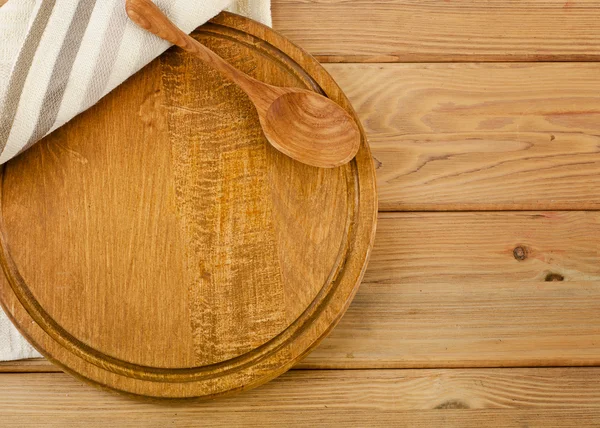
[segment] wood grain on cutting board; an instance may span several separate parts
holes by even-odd
[[[374,166],[364,134],[360,134],[361,149],[352,162],[337,168],[318,169],[292,160],[266,143],[254,106],[240,88],[194,57],[178,49],[171,49],[78,117],[2,167],[1,260],[5,274],[0,292],[1,302],[23,333],[49,358],[76,375],[99,386],[136,395],[167,398],[210,397],[247,390],[288,370],[325,336],[345,312],[360,283],[373,242],[377,211]],[[305,88],[322,93],[353,114],[343,93],[317,62],[266,27],[237,15],[223,14],[193,35],[245,71],[276,85]]]

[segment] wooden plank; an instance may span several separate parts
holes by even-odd
[[[348,312],[326,340],[300,364],[304,368],[400,368],[600,365],[600,271],[599,256],[600,212],[484,212],[477,213],[380,213],[378,236],[364,281]]]
[[[163,427],[195,428],[205,420],[209,420],[212,427],[254,427],[258,426],[266,428],[299,427],[390,427],[427,428],[436,427],[479,428],[483,427],[506,428],[522,427],[533,428],[561,427],[568,428],[597,427],[600,419],[600,412],[595,409],[553,410],[534,411],[528,410],[507,410],[499,409],[472,411],[454,410],[410,411],[406,412],[326,409],[293,411],[284,410],[278,411],[260,410],[238,413],[220,413],[215,411],[207,415],[196,413],[192,416],[177,411],[178,408],[163,407],[163,413],[150,415],[142,414],[118,415],[111,411],[92,417],[82,412],[65,413],[58,410],[41,414],[11,415],[3,417],[3,422],[8,426],[23,428],[57,427],[56,428],[85,426],[91,428],[136,428],[140,426],[147,428],[165,428]]]
[[[36,359],[9,361],[4,361],[0,362],[0,373],[35,373],[58,372],[62,372],[59,368],[51,363],[47,360],[42,358],[36,358]]]
[[[600,267],[599,260],[600,212],[484,212],[477,213],[380,213],[378,236],[364,282],[346,315],[324,342],[300,363],[299,368],[406,368],[600,365]]]
[[[143,402],[98,391],[64,374],[16,374],[0,376],[0,411],[6,426],[64,427],[74,425],[91,427],[131,427],[197,426],[199,420],[206,426],[377,426],[393,422],[394,426],[510,426],[516,422],[530,426],[545,426],[549,423],[573,426],[596,420],[600,415],[600,368],[548,369],[432,370],[303,371],[293,371],[266,385],[238,396],[205,403],[183,402],[169,405]]]
[[[381,210],[547,210],[600,209],[600,63],[553,64],[331,64],[326,67],[349,96],[367,131],[376,162]]]
[[[600,57],[600,5],[592,0],[562,1],[550,0],[490,0],[483,2],[476,0],[450,1],[446,0],[274,0],[272,5],[274,28],[318,57],[323,62],[382,62],[521,61],[597,61]]]
[[[564,281],[587,281],[593,284],[600,279],[600,264],[598,260],[600,245],[600,212],[485,212],[447,213],[381,213],[379,217],[378,235],[364,283],[385,285],[414,284],[478,285],[487,282],[502,285],[537,282],[543,285],[548,276],[561,276]]]

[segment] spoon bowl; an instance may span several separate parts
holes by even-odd
[[[355,156],[360,144],[360,130],[351,116],[330,99],[309,91],[287,92],[274,100],[262,120],[261,124],[266,137],[273,146],[283,153],[295,159],[302,158],[303,163],[318,167],[336,167],[347,163]]]

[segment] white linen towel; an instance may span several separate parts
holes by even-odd
[[[125,14],[125,0],[10,0],[0,8],[0,163],[4,163],[97,102],[101,98],[168,48],[169,44],[132,23]],[[270,25],[270,0],[154,0],[164,13],[184,31],[190,32],[226,8],[264,23]],[[20,335],[0,309],[0,361],[37,357],[37,353]]]

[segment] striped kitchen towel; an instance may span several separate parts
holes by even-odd
[[[141,29],[129,20],[125,12],[125,0],[8,0],[0,9],[0,163],[4,163],[97,102],[101,98],[168,48],[168,43]],[[186,32],[190,32],[226,8],[270,25],[270,0],[154,0],[170,19]],[[0,361],[39,356],[19,335],[0,310]]]

